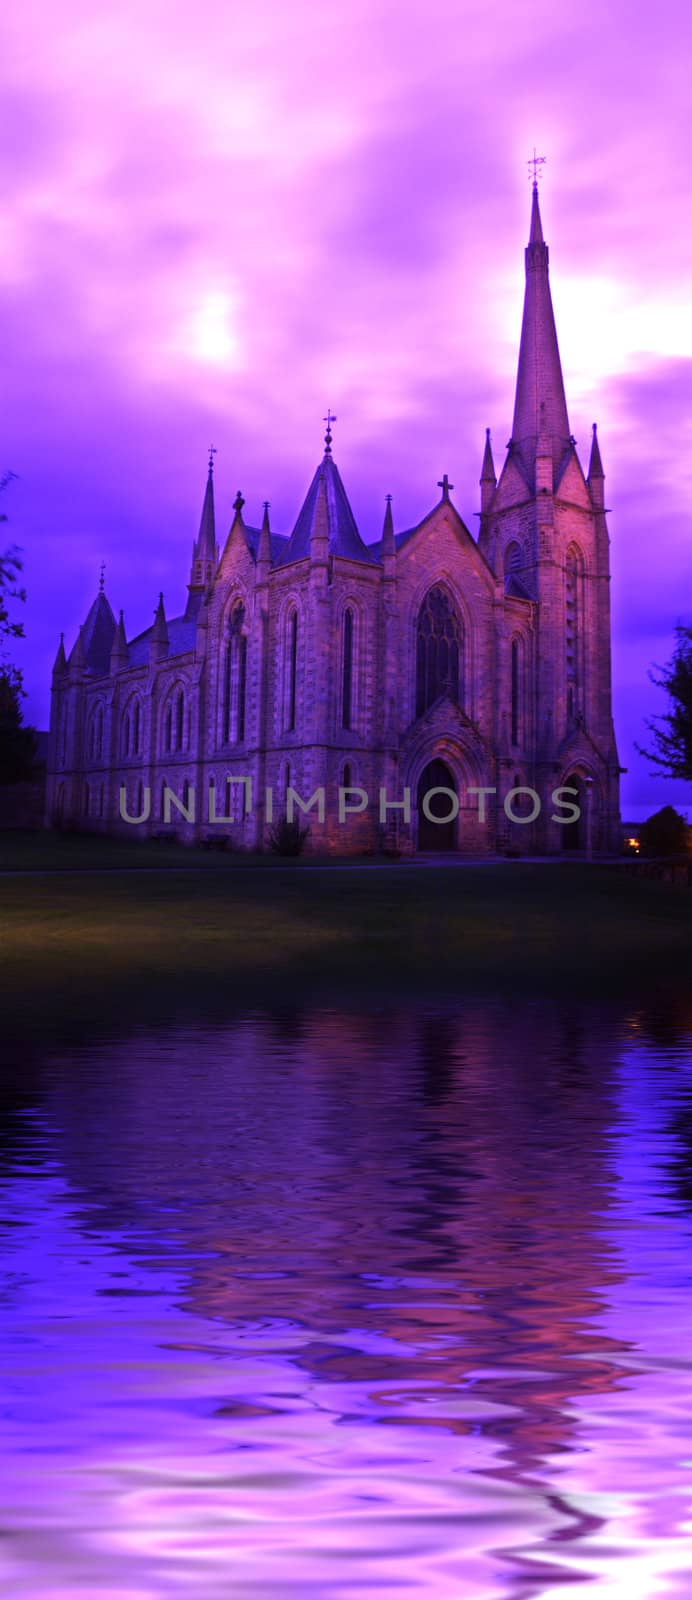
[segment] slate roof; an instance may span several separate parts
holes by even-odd
[[[186,654],[195,648],[197,625],[196,617],[182,616],[174,619],[167,619],[167,627],[169,642],[168,659]],[[132,667],[147,664],[149,657],[151,636],[153,629],[153,625],[128,644],[128,665]]]
[[[82,647],[84,655],[84,664],[87,670],[96,676],[108,675],[111,650],[116,627],[116,623],[113,611],[104,593],[100,590],[89,611],[81,632]],[[77,647],[76,643],[70,655],[70,662]]]
[[[372,546],[366,546],[359,533],[343,483],[331,453],[327,450],[315,473],[285,550],[279,553],[278,565],[309,556],[311,538],[314,526],[320,480],[323,473],[327,511],[329,548],[332,553],[353,560],[369,563],[376,559]]]

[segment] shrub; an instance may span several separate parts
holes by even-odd
[[[689,831],[686,820],[669,804],[647,819],[640,831],[640,845],[642,854],[650,857],[659,856],[686,855],[689,851]]]
[[[285,817],[275,823],[269,832],[268,837],[269,848],[278,855],[296,857],[302,854],[304,845],[310,829],[306,826],[302,827],[296,819],[290,821]]]

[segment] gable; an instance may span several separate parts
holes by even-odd
[[[568,500],[590,510],[592,508],[590,494],[580,465],[574,452],[571,451],[565,469],[559,483],[556,493],[559,498]]]

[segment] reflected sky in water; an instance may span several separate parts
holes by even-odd
[[[104,1037],[84,1046],[41,1046],[7,1078],[1,1156],[3,1372],[1,1569],[7,1593],[39,1600],[156,1600],[160,1597],[418,1597],[688,1596],[692,1588],[689,1499],[692,1462],[692,1002],[622,1008],[486,999],[446,1006],[295,1010]]]

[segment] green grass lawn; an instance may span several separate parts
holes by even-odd
[[[483,985],[634,988],[666,978],[689,982],[692,966],[692,896],[688,891],[628,876],[616,867],[510,862],[453,869],[391,865],[383,869],[282,863],[262,857],[275,871],[252,870],[248,858],[184,851],[166,845],[124,846],[98,840],[40,839],[21,845],[23,866],[59,865],[62,869],[0,878],[0,980],[5,1018],[97,1017],[112,1008],[118,1015],[173,1012],[186,1003],[204,1008],[213,1001],[267,1004],[280,995],[305,997],[335,987],[358,995],[363,989],[405,993],[441,988],[449,993]],[[170,867],[162,873],[112,871],[113,866],[131,866],[133,849],[139,859]]]

